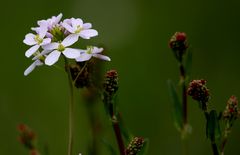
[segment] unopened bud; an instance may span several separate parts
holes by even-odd
[[[169,47],[173,50],[175,55],[176,55],[177,59],[181,61],[182,59],[182,57],[188,47],[187,38],[186,34],[183,32],[176,32],[171,38],[169,42]]]
[[[203,111],[207,110],[207,103],[210,97],[209,90],[206,86],[206,80],[202,80],[204,79],[200,80],[194,80],[190,82],[187,92],[189,96],[190,96],[195,100],[199,102],[201,107]]]
[[[227,105],[224,112],[223,113],[223,118],[229,120],[236,119],[239,115],[238,105],[238,101],[236,97],[235,96],[231,96],[228,101],[227,104]]]
[[[144,138],[140,137],[134,137],[130,143],[129,144],[126,150],[126,155],[137,155],[137,153],[141,151],[144,145]]]
[[[116,70],[111,70],[107,72],[105,76],[105,81],[103,85],[104,87],[105,92],[109,95],[111,96],[115,94],[117,92],[118,88],[118,74]]]

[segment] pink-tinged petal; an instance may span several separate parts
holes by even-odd
[[[48,44],[41,47],[45,50],[52,50],[57,49],[60,44],[58,43],[52,43]]]
[[[42,23],[44,24],[40,25],[39,30],[38,34],[39,32],[39,37],[42,38],[44,38],[48,30],[48,26],[47,23]]]
[[[81,57],[76,58],[76,61],[80,62],[87,61],[92,57],[92,54],[91,54],[84,53],[79,56]]]
[[[34,61],[24,72],[24,76],[26,76],[32,72],[36,67],[36,65]]]
[[[64,22],[63,21],[62,25],[65,29],[71,33],[74,33],[76,31],[72,28],[74,27],[71,27],[68,23]]]
[[[92,28],[92,24],[90,23],[84,23],[83,26],[84,29],[88,29]]]
[[[61,54],[62,53],[56,50],[55,50],[49,54],[46,58],[45,60],[45,64],[50,66],[56,63],[58,60]]]
[[[80,36],[85,39],[90,39],[90,38],[98,35],[98,32],[96,30],[92,29],[87,29],[89,30],[83,30],[80,32]]]
[[[71,46],[72,45],[76,42],[78,41],[79,35],[75,34],[71,34],[65,38],[62,42],[62,45],[65,47]]]
[[[95,57],[99,59],[107,61],[111,61],[111,59],[107,56],[106,56],[99,54],[93,54],[93,57]]]
[[[43,45],[41,46],[46,45],[51,43],[51,39],[49,38],[45,38],[44,40],[43,38],[43,42],[39,45]]]
[[[103,51],[103,48],[93,47],[92,52],[93,54],[100,53]]]
[[[25,52],[25,56],[28,57],[32,56],[39,48],[41,46],[38,45],[36,45],[32,47]]]
[[[73,28],[76,30],[77,30],[78,26],[82,27],[83,26],[83,22],[82,19],[78,18],[77,19],[71,18]]]
[[[61,12],[56,18],[55,20],[55,24],[59,23],[63,15]]]
[[[37,44],[37,43],[34,38],[35,38],[35,35],[31,33],[30,33],[26,35],[24,40],[23,41],[25,44],[31,46]]]
[[[74,59],[80,57],[80,51],[77,49],[70,48],[66,48],[63,52],[63,53],[67,58]]]

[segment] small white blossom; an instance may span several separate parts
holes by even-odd
[[[63,15],[61,12],[58,16],[53,16],[50,18],[46,20],[41,20],[37,22],[39,26],[44,25],[42,24],[47,24],[48,30],[51,30],[54,26],[58,25],[61,20],[61,19]]]
[[[50,66],[56,63],[58,60],[61,54],[61,53],[67,57],[67,58],[74,59],[78,57],[80,57],[80,51],[77,49],[69,48],[65,48],[71,46],[73,44],[78,40],[78,36],[76,34],[72,34],[68,36],[60,43],[54,42],[56,43],[51,43],[45,46],[43,46],[43,49],[51,51],[51,53],[47,56],[45,60],[45,64]]]
[[[103,50],[103,48],[99,48],[94,46],[91,46],[86,49],[88,50],[81,50],[80,49],[81,53],[80,57],[76,58],[76,61],[80,62],[85,61],[87,61],[91,59],[91,57],[99,58],[99,59],[107,61],[111,61],[111,59],[107,56],[105,56],[98,53],[101,53]]]
[[[31,33],[30,33],[26,35],[24,40],[22,41],[26,44],[30,46],[33,46],[25,52],[25,56],[28,57],[32,56],[40,47],[41,46],[49,44],[51,41],[51,39],[49,38],[44,38],[47,32],[47,28],[46,25],[41,25],[43,26],[39,27],[39,33],[35,35]]]
[[[92,29],[90,28],[92,28],[92,24],[90,23],[83,23],[83,22],[80,18],[74,19],[76,18],[70,18],[72,19],[67,19],[63,21],[62,26],[68,31],[73,34],[77,34],[84,39],[91,39],[89,38],[94,37],[98,35],[98,32],[96,30]]]
[[[32,72],[36,67],[41,66],[45,63],[43,63],[45,57],[44,56],[48,53],[50,52],[48,51],[42,51],[41,54],[38,50],[35,54],[36,56],[31,60],[35,60],[34,61],[24,72],[25,77],[26,76]]]

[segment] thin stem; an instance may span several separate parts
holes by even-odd
[[[186,76],[185,70],[183,65],[181,61],[180,63],[180,67],[179,65],[180,73],[180,81],[182,85],[182,101],[183,107],[182,105],[183,109],[182,109],[183,111],[183,119],[184,125],[187,125],[188,121],[187,120],[187,90],[185,82]]]
[[[79,76],[81,75],[88,63],[88,62],[89,61],[85,62],[84,66],[82,67],[80,71],[77,75],[73,82],[74,86]]]
[[[218,149],[216,143],[214,142],[212,142],[211,145],[213,153],[213,155],[219,155]]]
[[[124,155],[126,154],[125,152],[125,148],[123,140],[121,133],[121,132],[118,120],[117,120],[116,116],[113,116],[112,120],[113,118],[112,123],[114,131],[117,141],[120,153],[120,155]]]
[[[70,71],[68,62],[67,58],[64,57],[65,63],[65,68],[68,75],[68,81],[70,89],[70,95],[69,110],[69,132],[68,147],[68,155],[72,155],[73,141],[73,107],[74,101],[73,86],[72,79]]]

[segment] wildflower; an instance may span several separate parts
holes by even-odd
[[[200,80],[194,80],[190,82],[187,92],[190,97],[191,95],[193,99],[199,102],[202,109],[202,110],[206,110],[207,108],[207,103],[209,99],[210,93],[209,95],[209,90],[206,86],[206,80],[202,80],[204,79]]]
[[[26,35],[24,40],[23,42],[28,45],[32,47],[26,51],[25,56],[28,57],[32,56],[40,47],[48,44],[52,41],[51,40],[50,38],[44,38],[47,32],[47,25],[44,24],[39,27],[39,29],[38,33],[39,34],[35,35],[31,33],[30,33]]]
[[[223,111],[223,116],[225,119],[234,120],[238,117],[239,112],[238,107],[238,101],[236,97],[235,96],[231,96],[227,102],[227,105],[224,112]]]
[[[82,19],[78,18],[77,19],[73,18],[69,19],[67,19],[63,21],[62,26],[68,31],[73,34],[77,34],[78,35],[84,39],[91,39],[89,38],[94,37],[98,35],[98,32],[96,30],[92,29],[90,28],[92,28],[92,24],[90,23],[83,23]]]
[[[61,12],[58,16],[53,16],[50,18],[46,20],[41,20],[37,22],[40,27],[42,27],[40,26],[46,24],[49,31],[51,31],[52,28],[59,24],[63,15]],[[32,28],[32,30],[37,30],[37,28]]]
[[[93,57],[98,58],[102,60],[108,61],[112,60],[107,56],[105,56],[98,53],[101,53],[103,50],[103,48],[99,48],[94,46],[91,46],[87,47],[87,50],[80,50],[81,54],[80,57],[76,58],[76,61],[80,62],[85,61],[87,61],[91,59],[91,57]]]
[[[176,32],[171,38],[169,43],[169,47],[173,50],[176,57],[179,61],[182,61],[182,57],[188,47],[187,38],[186,34],[183,32]]]
[[[126,155],[136,155],[140,152],[144,145],[144,138],[140,137],[134,137],[129,144],[126,150]]]
[[[71,48],[65,48],[71,46],[73,44],[77,41],[78,37],[76,34],[72,34],[68,36],[60,43],[56,43],[58,42],[51,43],[45,46],[43,46],[43,49],[47,50],[52,51],[46,58],[45,60],[45,64],[50,66],[57,62],[61,54],[61,53],[68,58],[73,59],[80,57],[80,50]]]

